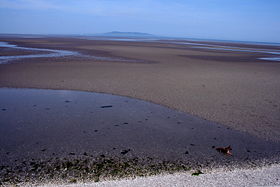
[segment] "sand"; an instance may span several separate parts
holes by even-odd
[[[264,55],[245,52],[214,51],[205,49],[195,49],[185,46],[147,42],[92,41],[88,40],[65,38],[19,39],[4,39],[25,46],[72,50],[89,55],[97,55],[109,57],[119,57],[143,61],[135,62],[106,62],[83,57],[46,59],[46,58],[23,60],[28,63],[9,64],[0,66],[0,87],[7,87],[65,89],[90,91],[108,93],[142,99],[159,104],[221,124],[234,129],[249,133],[258,137],[276,141],[280,141],[280,83],[280,63],[265,61],[256,59]]]
[[[279,162],[279,143],[267,142],[246,133],[242,133],[202,119],[158,105],[143,101],[125,97],[87,92],[58,90],[22,89],[0,88],[0,101],[1,105],[0,112],[1,123],[0,130],[0,184],[15,183],[30,183],[39,184],[49,182],[61,181],[61,183],[69,183],[74,179],[80,182],[91,181],[95,178],[102,180],[109,178],[157,174],[164,172],[188,171],[196,169],[211,170],[223,167],[229,168],[244,167],[254,167]],[[219,153],[216,147],[232,146],[232,156]]]
[[[120,180],[114,181],[106,181],[98,183],[81,183],[64,185],[50,184],[41,186],[44,187],[52,187],[56,186],[63,187],[76,187],[80,186],[97,187],[105,186],[108,187],[116,187],[114,186],[126,187],[135,186],[140,187],[149,186],[153,187],[164,186],[176,186],[180,187],[187,186],[228,186],[226,187],[235,186],[273,186],[280,186],[280,182],[279,180],[280,176],[279,165],[271,165],[273,166],[268,166],[257,169],[236,169],[232,171],[225,171],[221,170],[210,173],[202,174],[198,176],[192,176],[191,173],[178,173],[171,175],[163,175],[153,176],[145,178],[127,179]]]
[[[21,126],[21,119],[13,125],[27,134],[19,134],[19,139],[13,137],[18,133],[5,134],[1,136],[9,143],[4,143],[1,152],[1,158],[7,159],[3,163],[12,162],[11,156],[16,159],[19,165],[15,165],[15,175],[22,174],[21,168],[25,168],[28,176],[34,172],[32,168],[40,169],[41,173],[36,171],[34,176],[50,172],[50,167],[57,166],[60,179],[65,175],[82,170],[113,162],[114,167],[124,164],[130,167],[140,166],[141,176],[147,164],[148,168],[147,172],[154,172],[152,163],[146,160],[157,157],[160,164],[156,165],[160,172],[167,171],[188,170],[187,166],[194,168],[215,168],[232,166],[239,167],[245,163],[252,167],[270,164],[274,162],[279,163],[280,117],[280,66],[279,62],[266,61],[258,58],[269,57],[275,57],[274,55],[246,52],[219,51],[195,48],[163,42],[140,42],[98,41],[70,38],[5,38],[0,39],[21,46],[76,51],[82,55],[51,58],[37,58],[17,60],[0,65],[0,87],[19,88],[36,88],[60,90],[75,90],[106,93],[136,98],[158,104],[159,109],[151,127],[149,123],[145,124],[145,128],[138,128],[135,119],[145,115],[147,108],[143,108],[144,113],[134,112],[128,122],[129,126],[121,130],[127,134],[116,141],[113,137],[119,134],[110,125],[115,121],[127,118],[117,115],[115,120],[110,114],[106,116],[100,114],[98,120],[106,119],[106,130],[97,138],[95,143],[84,144],[84,135],[78,132],[73,131],[74,127],[72,123],[72,128],[68,128],[62,136],[52,128],[47,128],[40,135],[49,137],[43,146],[49,147],[40,149],[34,143],[30,137],[36,137],[40,139],[39,133],[28,132],[28,127],[37,128],[36,124],[44,123],[57,124],[58,128],[63,128],[65,123],[60,124],[56,117],[49,119],[50,115],[55,116],[55,111],[48,107],[46,121],[30,120],[27,127]],[[148,185],[162,185],[174,181],[179,185],[183,185],[188,181],[192,184],[202,182],[209,184],[220,184],[221,180],[214,177],[224,175],[213,169],[214,174],[204,175],[195,179],[189,175],[179,174],[116,182],[98,183],[102,185],[134,185],[139,186],[143,182]],[[279,165],[259,170],[244,170],[246,176],[253,177],[246,181],[243,175],[238,175],[239,169],[233,172],[227,172],[225,179],[236,177],[230,184],[251,185],[278,185],[278,171]],[[235,153],[235,157],[225,157],[214,149],[219,144],[227,145],[232,143]],[[234,44],[231,46],[279,50],[279,46],[261,46]],[[1,49],[4,55],[30,54],[30,50],[23,53],[16,50]],[[128,153],[126,159],[116,156],[110,148],[112,140],[118,147],[116,154]],[[88,162],[88,154],[84,155],[83,150],[90,152],[90,147],[85,145],[94,145],[98,151],[93,151],[90,160],[90,166],[83,164]],[[164,119],[167,113],[161,111],[178,112],[171,121]],[[136,163],[130,156],[139,156],[143,161]],[[4,116],[9,113],[7,104],[1,111]],[[77,141],[73,141],[65,135],[73,135]],[[18,150],[7,154],[7,149]],[[99,168],[100,172],[107,172],[106,165],[105,170]],[[90,130],[90,126],[85,124],[85,129]],[[176,125],[176,128],[170,128],[171,123]],[[195,133],[190,132],[192,128],[197,129]],[[17,144],[15,140],[24,140]],[[274,176],[268,179],[268,173]],[[138,142],[147,142],[142,145]],[[162,162],[165,158],[168,163]],[[6,99],[13,102],[17,100]],[[225,43],[221,45],[232,45]],[[28,111],[23,109],[23,113]]]

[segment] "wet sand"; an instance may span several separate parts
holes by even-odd
[[[31,47],[58,49],[76,51],[86,55],[94,55],[103,57],[122,58],[129,59],[125,62],[99,60],[82,57],[70,57],[27,59],[18,61],[27,63],[0,65],[0,87],[7,87],[64,89],[79,90],[109,93],[137,98],[153,102],[221,124],[227,127],[245,132],[263,139],[280,141],[280,102],[279,98],[280,92],[280,63],[257,59],[264,56],[263,54],[246,52],[216,51],[205,49],[197,49],[186,46],[172,44],[149,42],[96,41],[70,38],[14,39],[4,38],[0,41],[14,42],[16,44]],[[279,46],[261,46],[263,48],[278,50]],[[261,48],[259,46],[250,46],[249,47]],[[237,43],[232,45],[236,47]]]
[[[44,91],[33,90],[33,95],[22,91],[21,95],[13,94],[15,99],[8,98],[1,101],[1,118],[4,123],[1,138],[1,176],[8,180],[12,179],[16,183],[28,179],[36,181],[64,179],[63,183],[78,179],[84,181],[98,180],[104,176],[123,177],[131,174],[140,175],[155,174],[167,171],[172,172],[200,168],[259,166],[279,162],[280,118],[280,63],[258,59],[264,57],[276,57],[271,54],[264,54],[245,51],[221,51],[163,42],[140,42],[88,40],[71,38],[6,38],[0,38],[0,41],[10,42],[19,46],[58,50],[75,51],[82,55],[45,58],[16,59],[6,64],[0,64],[0,87],[21,88],[36,88],[60,90],[77,90],[112,94],[126,96],[152,102],[161,105],[156,105],[142,101],[126,98],[128,104],[115,95],[109,98],[116,98],[105,104],[101,103],[105,97],[98,97],[97,102],[89,103],[85,96],[73,99],[67,98],[74,94],[58,90],[60,97],[54,97],[54,91],[47,92],[52,94],[44,94]],[[214,149],[218,146],[226,146],[230,144],[233,148],[234,157],[229,157],[219,153]],[[248,46],[252,47],[279,51],[279,46]],[[11,50],[3,54],[20,55],[19,51]],[[43,97],[33,104],[36,92]],[[42,98],[52,98],[48,104]],[[23,101],[26,104],[20,104],[23,97],[30,98]],[[13,118],[14,113],[20,114]],[[81,111],[79,106],[85,107]],[[82,95],[87,93],[77,92]],[[25,51],[26,55],[31,51]],[[235,44],[231,46],[239,47]]]
[[[0,133],[0,168],[0,184],[15,183],[32,183],[36,184],[53,182],[68,183],[74,180],[86,182],[111,178],[157,174],[164,172],[186,171],[200,169],[206,172],[219,168],[225,168],[234,169],[240,167],[253,167],[279,162],[280,150],[280,143],[264,141],[251,135],[230,129],[218,124],[161,106],[140,100],[118,96],[76,91],[28,89],[18,89],[0,88],[0,101],[1,105],[0,116],[1,120]],[[232,148],[232,156],[225,155],[217,151],[216,147],[224,147],[230,144]]]
[[[43,48],[32,48],[19,46],[5,42],[0,42],[0,47],[1,47],[4,54],[0,56],[0,64],[5,64],[13,62],[19,59],[23,59],[42,58],[52,58],[56,57],[73,56],[77,56],[80,54],[77,52],[75,52],[64,50],[47,49]],[[11,51],[15,54],[10,55],[10,56],[5,54],[5,51]],[[16,52],[20,50],[24,52],[26,53],[24,54],[20,55]],[[28,51],[34,51],[34,54],[25,54],[28,53]]]
[[[25,55],[38,54],[42,54],[46,52],[38,52],[40,51],[35,52],[31,50],[19,50],[19,49],[17,50],[8,48],[0,47],[0,56],[9,56],[13,55],[14,56]]]

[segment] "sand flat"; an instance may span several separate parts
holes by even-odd
[[[274,59],[275,55],[243,51],[230,51],[196,48],[163,42],[144,42],[98,41],[71,38],[9,39],[5,38],[4,41],[27,47],[36,48],[73,51],[80,55],[17,59],[0,65],[1,118],[3,123],[1,127],[1,145],[0,180],[2,184],[14,183],[29,184],[44,184],[51,182],[63,184],[75,181],[79,182],[104,180],[108,177],[134,176],[156,174],[164,172],[185,171],[201,169],[210,175],[202,179],[209,183],[214,179],[210,172],[217,172],[216,168],[257,167],[279,162],[280,119],[279,115],[280,75],[279,62],[261,60],[262,56]],[[263,170],[276,175],[271,179],[255,170],[251,176],[264,176],[265,180],[260,180],[253,183],[249,180],[246,184],[276,184],[278,164],[273,169]],[[232,145],[234,156],[228,156],[217,152],[215,147]],[[163,181],[176,178],[176,174],[166,177],[156,176],[159,185]],[[234,176],[243,181],[243,177],[227,171],[227,176]],[[195,181],[188,175],[178,179]],[[90,92],[110,93],[109,98],[104,95]],[[8,53],[18,55],[20,51],[12,50]],[[88,93],[64,90],[90,91]],[[12,88],[36,88],[29,90]],[[139,180],[148,183],[149,178]],[[129,184],[134,181],[127,181],[120,184]],[[273,51],[278,47],[269,46]],[[113,181],[105,184],[118,184]],[[54,90],[41,90],[37,88],[49,89]],[[128,96],[129,98],[114,95]],[[92,100],[90,95],[95,95]]]
[[[102,92],[138,98],[160,104],[222,124],[231,128],[247,132],[266,139],[279,140],[280,134],[280,103],[279,99],[280,91],[280,63],[257,60],[259,54],[211,51],[200,49],[195,49],[167,44],[153,44],[153,42],[129,42],[107,41],[96,41],[76,39],[62,38],[22,39],[18,41],[6,38],[5,41],[15,41],[19,44],[30,46],[35,46],[62,49],[76,50],[82,53],[97,55],[104,55],[143,60],[150,63],[108,62],[93,60],[86,58],[62,58],[48,59],[44,58],[23,60],[28,63],[0,65],[0,87],[18,87],[64,89],[80,90]],[[217,57],[211,60],[210,56]]]

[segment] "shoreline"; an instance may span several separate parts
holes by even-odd
[[[166,172],[171,173],[183,171],[197,170],[210,171],[220,168],[252,168],[279,162],[279,153],[277,149],[280,143],[268,142],[244,133],[229,129],[217,124],[183,113],[166,108],[162,106],[135,99],[111,95],[77,91],[0,88],[2,108],[0,115],[5,125],[1,125],[1,146],[0,155],[2,159],[0,163],[1,170],[0,174],[1,182],[22,183],[31,182],[36,184],[59,181],[70,184],[72,180],[86,182],[127,177],[156,175]],[[224,155],[216,151],[216,147],[228,145],[229,143],[233,149],[233,156]],[[12,117],[14,112],[14,107],[17,111],[17,116]],[[103,109],[102,105],[110,107],[109,109]],[[72,116],[70,122],[67,116]],[[32,116],[37,116],[34,120]],[[48,119],[47,121],[39,119]]]
[[[94,60],[89,58],[75,57],[51,58],[26,59],[17,64],[5,64],[0,67],[0,87],[40,88],[80,90],[119,95],[145,100],[159,104],[225,125],[231,128],[247,132],[266,139],[274,139],[280,136],[280,130],[277,125],[280,121],[278,117],[280,104],[278,97],[280,90],[278,82],[280,65],[276,62],[263,62],[245,54],[233,54],[229,52],[207,51],[203,52],[187,48],[178,49],[171,46],[164,48],[167,44],[153,44],[129,42],[92,41],[66,38],[46,38],[41,39],[21,39],[20,42],[31,43],[26,46],[36,47],[37,43],[41,43],[40,47],[51,48],[60,48],[64,50],[71,50],[80,52],[82,54],[129,58],[143,61],[135,63],[113,61],[109,62]],[[77,43],[74,48],[73,43]]]
[[[279,82],[280,65],[276,62],[264,62],[255,59],[256,55],[250,54],[237,54],[226,52],[188,49],[188,47],[178,48],[173,45],[126,42],[88,41],[73,39],[61,39],[57,38],[41,39],[19,39],[32,47],[40,43],[40,47],[77,51],[83,54],[92,55],[102,55],[110,57],[120,57],[129,59],[142,60],[136,63],[110,61],[108,62],[79,57],[69,57],[26,59],[19,61],[23,63],[6,64],[0,66],[0,87],[15,88],[26,88],[49,89],[48,92],[72,92],[64,90],[75,90],[110,94],[113,97],[126,96],[129,101],[141,102],[149,101],[151,105],[160,104],[156,107],[169,107],[163,110],[169,110],[190,117],[203,123],[208,124],[209,128],[203,128],[192,139],[202,144],[195,149],[192,145],[188,145],[196,153],[193,165],[185,160],[183,164],[174,160],[167,159],[168,162],[162,165],[163,158],[153,158],[159,162],[149,164],[149,155],[138,158],[148,165],[140,164],[138,170],[147,170],[151,165],[158,164],[159,171],[164,172],[171,165],[170,170],[180,171],[188,168],[207,167],[201,163],[195,161],[204,156],[217,155],[212,158],[205,159],[205,163],[212,162],[211,167],[215,165],[232,166],[245,167],[250,166],[254,167],[274,163],[279,164],[279,150],[277,150],[280,134],[279,102],[280,91]],[[222,139],[219,146],[227,146],[230,140],[234,150],[238,152],[243,156],[228,163],[216,159],[225,156],[217,153],[206,141],[203,134],[211,135],[208,130],[217,126],[223,129],[220,133]],[[41,167],[41,161],[48,165],[57,164],[63,173],[66,163],[71,164],[65,168],[74,172],[78,168],[71,168],[77,157],[82,156],[78,162],[86,162],[82,151],[75,152],[68,150],[66,155],[61,155],[57,157],[66,160],[58,163],[54,160],[49,162],[43,158],[28,160],[26,167],[30,169],[35,165]],[[136,143],[134,148],[124,146],[118,150],[118,154],[126,150],[131,150],[135,153],[125,158],[103,153],[95,155],[91,158],[100,159],[102,166],[104,159],[107,164],[112,161],[114,166],[136,164],[132,159],[137,154]],[[179,139],[170,144],[170,148],[174,147],[174,153],[184,154],[186,150],[181,141],[193,144],[187,137],[191,137],[196,134],[185,135],[173,136]],[[163,133],[160,129],[168,127],[166,120],[160,121],[158,125],[153,124],[152,128],[158,128],[158,135],[173,132],[179,133],[180,130],[172,129]],[[180,122],[175,126],[186,123],[189,128],[194,124],[185,119]],[[154,140],[164,142],[168,136]],[[251,148],[246,150],[250,144],[257,152],[252,152]],[[47,107],[47,112],[52,113],[53,107]],[[270,155],[268,145],[274,147]],[[133,116],[130,123],[135,125],[132,120],[138,118]],[[257,156],[246,158],[246,154]],[[212,135],[220,134],[214,130]],[[149,153],[148,148],[142,152]],[[129,131],[136,127],[132,125]],[[264,153],[257,158],[258,153]],[[111,134],[107,129],[106,134]],[[158,156],[167,151],[162,151]],[[71,182],[69,177],[66,182]],[[206,129],[209,133],[203,133]],[[145,135],[146,131],[140,131]],[[81,168],[85,169],[82,163]],[[256,147],[252,145],[257,143]],[[84,121],[80,119],[76,121]]]
[[[205,186],[262,186],[271,186],[280,185],[278,179],[280,175],[279,170],[279,165],[273,165],[271,166],[266,166],[256,169],[237,169],[230,171],[219,170],[209,173],[205,173],[198,176],[191,176],[191,173],[181,172],[173,174],[164,174],[153,176],[145,177],[141,177],[122,179],[113,181],[111,180],[95,183],[78,183],[80,182],[70,184],[50,183],[44,184],[39,187],[52,187],[56,186],[63,187],[89,186],[93,187],[98,186],[119,186],[123,187],[136,186],[171,186],[175,184],[178,186],[201,186],[202,183]],[[271,177],[273,174],[274,178]]]

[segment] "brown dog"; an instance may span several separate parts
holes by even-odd
[[[217,151],[226,155],[232,156],[231,155],[233,154],[230,152],[232,149],[230,145],[227,147],[220,147],[216,148]]]

